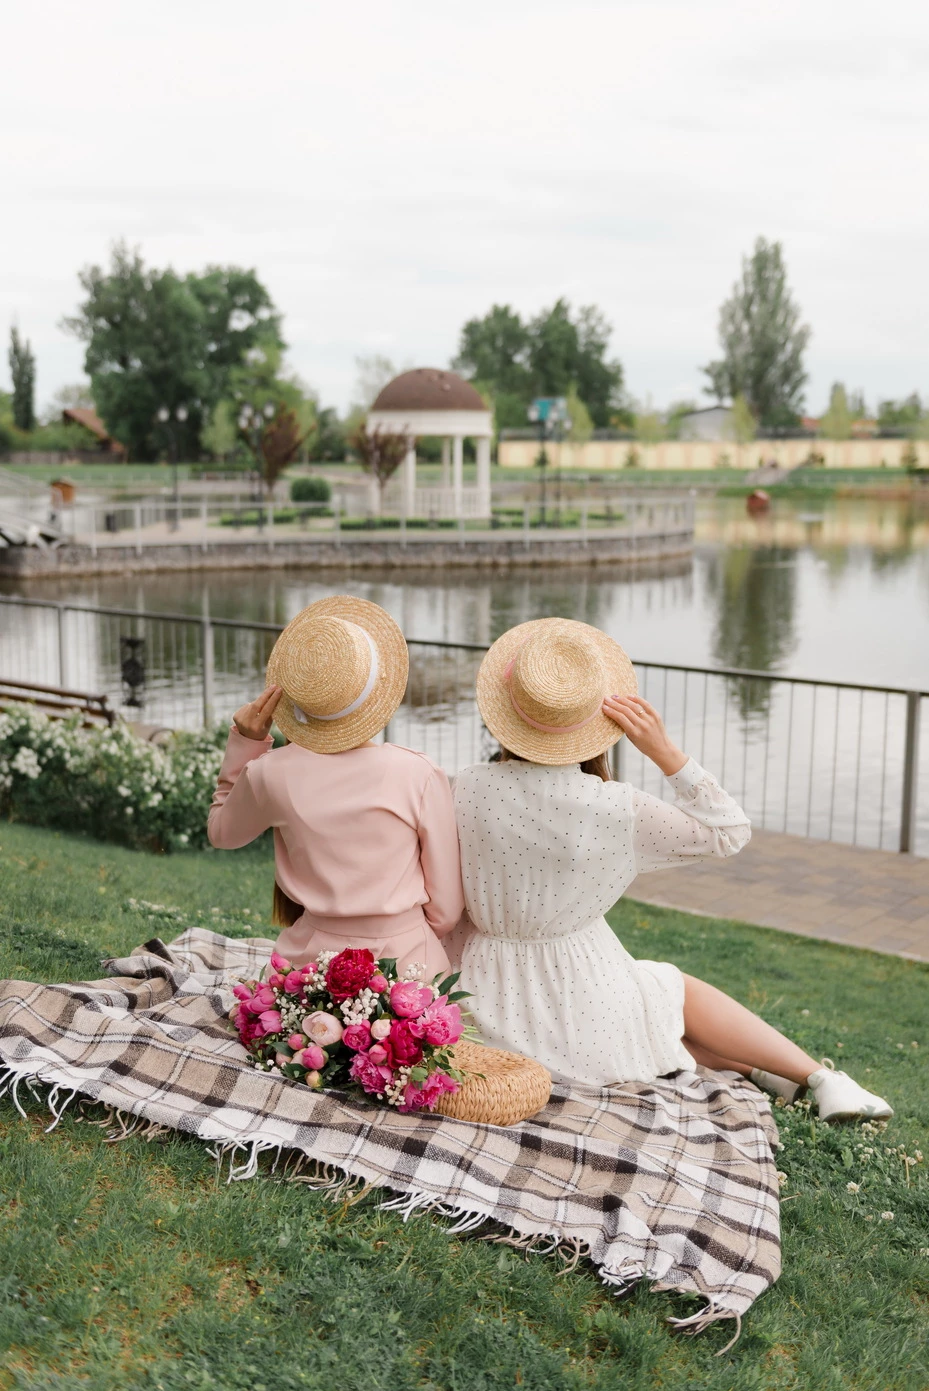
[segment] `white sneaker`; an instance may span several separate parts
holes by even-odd
[[[858,1118],[869,1119],[884,1119],[893,1116],[893,1109],[885,1100],[867,1091],[844,1072],[821,1068],[809,1076],[807,1083],[815,1099],[820,1120],[829,1121]]]
[[[770,1073],[758,1068],[752,1068],[750,1075],[750,1079],[755,1085],[784,1099],[787,1104],[791,1103],[806,1089],[805,1085],[796,1083],[779,1075]]]

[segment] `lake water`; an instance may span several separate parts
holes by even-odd
[[[8,593],[159,613],[180,613],[282,624],[313,599],[345,589],[375,600],[394,614],[407,635],[422,642],[487,643],[515,622],[551,614],[583,619],[616,636],[637,663],[641,690],[662,711],[675,740],[715,772],[761,827],[897,849],[903,825],[906,697],[664,670],[663,666],[734,668],[873,686],[929,690],[929,507],[892,501],[836,500],[824,506],[778,501],[762,519],[747,516],[743,499],[701,500],[694,556],[651,566],[487,572],[346,572],[254,571],[174,574],[4,586]],[[129,695],[120,678],[127,636],[144,640],[145,683],[141,708],[124,707],[125,716],[172,728],[198,728],[205,714],[222,720],[260,689],[271,635],[214,626],[209,680],[202,662],[201,626],[68,612],[60,630],[55,610],[0,607],[0,675],[106,692],[116,708]],[[390,726],[390,738],[424,750],[451,771],[492,751],[472,698],[478,654],[413,645],[408,696]],[[923,706],[914,849],[929,854],[929,706]],[[658,771],[621,742],[621,774],[656,794],[665,791]]]
[[[696,550],[692,558],[643,567],[578,568],[486,574],[457,571],[323,573],[294,571],[192,573],[2,585],[5,592],[113,606],[192,613],[284,623],[312,599],[345,589],[377,601],[395,615],[409,638],[486,643],[517,621],[550,614],[579,618],[603,628],[623,644],[636,661],[737,667],[869,684],[929,688],[929,504],[851,499],[819,503],[777,500],[765,518],[748,517],[743,499],[711,499],[698,502]]]

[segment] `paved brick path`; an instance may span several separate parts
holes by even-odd
[[[756,830],[749,846],[734,859],[706,861],[640,876],[627,890],[628,896],[649,903],[767,926],[848,945],[867,948],[929,962],[929,859],[837,844]]]

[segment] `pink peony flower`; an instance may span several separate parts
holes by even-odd
[[[392,1079],[392,1073],[388,1067],[376,1065],[365,1052],[360,1052],[355,1055],[350,1068],[350,1076],[361,1085],[364,1091],[370,1094],[377,1094],[383,1092]]]
[[[311,1044],[303,1049],[297,1060],[304,1067],[311,1071],[317,1071],[326,1065],[327,1057],[323,1050],[315,1045]]]
[[[388,989],[388,980],[378,971],[371,979],[369,983],[369,988],[377,993],[382,993]]]
[[[283,983],[285,991],[290,994],[299,994],[303,987],[303,980],[301,974],[298,970],[292,970],[286,977]]]
[[[275,1055],[275,1061],[278,1066],[282,1066],[289,1063],[296,1061],[291,1055],[278,1051]]]
[[[282,1020],[280,1012],[274,1008],[263,1012],[259,1017],[259,1022],[262,1028],[264,1034],[278,1033],[281,1029],[282,1025]]]
[[[396,1015],[402,1018],[409,1018],[419,1015],[433,1000],[433,995],[431,989],[413,981],[411,982],[396,982],[390,989],[390,1007]]]
[[[271,972],[267,979],[267,984],[273,989],[279,990],[283,987],[286,977],[278,972]]]
[[[339,1042],[342,1038],[343,1028],[341,1022],[332,1015],[324,1011],[316,1011],[303,1018],[301,1025],[303,1031],[310,1039],[314,1043],[322,1047],[329,1047]]]
[[[371,1041],[371,1027],[366,1020],[343,1028],[342,1042],[353,1051],[367,1050]]]
[[[312,1089],[319,1089],[322,1084],[322,1080],[318,1071],[310,1071],[305,1076],[303,1080],[306,1085]]]
[[[428,1075],[421,1085],[409,1083],[405,1089],[403,1102],[397,1109],[403,1113],[433,1109],[443,1094],[456,1092],[459,1088],[459,1084],[441,1069],[436,1069]]]
[[[422,1047],[411,1032],[409,1022],[405,1020],[394,1020],[391,1025],[390,1035],[384,1042],[382,1046],[386,1049],[388,1065],[394,1068],[419,1062],[423,1055]]]
[[[461,1037],[464,1027],[459,1006],[455,1004],[448,1004],[446,996],[441,996],[425,1009],[419,1017],[410,1021],[410,1029],[413,1035],[434,1046],[442,1046],[455,1043]]]
[[[374,1039],[381,1041],[390,1034],[391,1020],[387,1018],[382,1018],[374,1021],[371,1027],[371,1034]]]
[[[368,1056],[372,1062],[379,1065],[384,1064],[387,1058],[387,1050],[381,1043],[375,1043],[368,1051]]]
[[[278,972],[286,973],[290,971],[291,967],[291,962],[276,951],[272,951],[270,960],[272,968]]]
[[[305,1046],[306,1040],[302,1034],[298,1033],[294,1033],[287,1038],[287,1043],[290,1048],[296,1052],[301,1050]]]
[[[265,984],[259,988],[254,997],[255,1002],[259,1004],[265,1010],[274,1008],[276,1004],[276,997],[273,991],[269,985]]]
[[[252,998],[252,991],[244,984],[240,983],[233,986],[232,992],[237,999],[242,1002],[246,1002]]]

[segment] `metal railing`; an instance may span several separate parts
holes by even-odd
[[[841,842],[929,855],[929,740],[923,736],[929,692],[739,670],[636,662],[642,694],[662,712],[671,735],[742,802],[756,826]],[[126,718],[172,728],[195,729],[222,719],[258,691],[280,625],[187,614],[158,613],[0,595],[0,678],[35,681],[107,696]],[[410,639],[410,678],[404,699],[384,737],[421,749],[450,772],[470,762],[487,759],[497,746],[482,724],[474,700],[475,677],[484,646]],[[613,750],[614,771],[646,790],[666,795],[660,772],[623,739]],[[143,681],[131,684],[139,670],[126,665],[128,639],[141,663]]]

